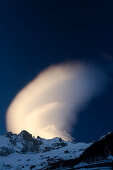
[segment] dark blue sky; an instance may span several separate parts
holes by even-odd
[[[49,65],[65,61],[80,59],[84,59],[85,61],[94,63],[103,67],[105,67],[105,71],[112,77],[113,58],[111,59],[113,55],[113,2],[109,0],[109,1],[102,0],[94,1],[57,0],[51,1],[46,0],[32,1],[27,0],[19,1],[5,0],[0,3],[0,134],[2,134],[6,131],[5,126],[5,114],[8,107],[14,97],[20,89],[24,87],[27,83],[35,77],[38,73]],[[73,129],[73,137],[76,137],[76,141],[91,141],[97,139],[102,135],[110,131],[113,131],[113,81],[111,81],[111,85],[99,96],[92,100],[82,112],[78,115],[78,124]],[[104,58],[110,58],[109,60]]]

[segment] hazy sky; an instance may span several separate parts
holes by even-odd
[[[83,60],[87,63],[93,63],[94,66],[101,67],[112,79],[113,65],[113,24],[112,20],[113,16],[113,5],[112,1],[79,1],[78,4],[75,0],[69,1],[65,0],[55,1],[21,1],[11,1],[5,0],[0,3],[0,79],[0,126],[0,134],[2,134],[6,131],[5,126],[5,117],[7,108],[17,93],[30,81],[39,73],[50,65],[72,60]],[[84,109],[79,113],[77,125],[73,127],[72,137],[76,136],[76,140],[81,141],[88,141],[96,139],[105,133],[113,130],[113,122],[112,124],[113,116],[113,81],[111,80],[109,87],[105,89],[102,94],[90,101]]]

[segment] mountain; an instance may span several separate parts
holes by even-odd
[[[87,148],[92,144],[81,143],[77,143],[68,141],[61,140],[63,139],[57,137],[52,139],[48,139],[40,138],[39,136],[36,138],[31,135],[31,134],[24,130],[19,134],[14,134],[10,132],[0,136],[0,170],[7,169],[22,169],[26,170],[31,169],[50,169],[53,165],[54,164],[62,160],[62,161],[67,160],[72,160],[79,157],[84,151]]]
[[[83,169],[83,168],[87,169],[91,169],[95,168],[99,170],[101,169],[105,169],[109,170],[113,169],[113,132],[111,132],[106,135],[102,136],[98,141],[94,142],[85,149],[80,156],[75,158],[75,159],[59,161],[60,162],[54,163],[50,166],[55,169],[62,166],[63,168],[78,169]]]
[[[50,169],[85,169],[91,169],[93,168],[102,169],[102,167],[110,169],[112,167],[113,153],[113,132],[110,133],[102,137],[97,141],[92,143],[86,144],[88,143],[78,143],[67,141],[62,140],[62,139],[57,137],[52,139],[45,139],[38,136],[37,138],[33,137],[31,134],[24,130],[19,134],[14,134],[10,132],[0,136],[0,170],[4,170],[8,169],[17,170],[21,169],[26,170],[31,169],[36,170],[45,169],[43,170]]]
[[[101,160],[106,159],[111,155],[113,156],[113,132],[112,132],[110,133],[109,133],[106,135],[102,137],[97,141],[95,142],[91,145],[84,151],[80,157],[81,161],[88,161],[86,162],[93,161],[97,161]]]

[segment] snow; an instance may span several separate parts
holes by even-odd
[[[5,147],[9,145],[9,138],[8,138],[4,136],[0,136],[0,147]]]
[[[113,160],[113,156],[111,154],[110,156],[109,154],[108,159]]]
[[[37,138],[37,140],[41,140],[42,142],[43,143],[39,145],[39,149],[38,153],[28,152],[26,154],[22,154],[18,152],[23,148],[23,145],[24,141],[20,141],[20,137],[16,136],[17,137],[13,136],[12,135],[11,140],[15,140],[16,138],[16,144],[14,145],[10,142],[10,138],[9,138],[5,136],[0,136],[0,148],[2,149],[3,145],[4,146],[8,148],[13,148],[14,152],[15,153],[12,153],[7,156],[0,156],[0,170],[11,169],[22,169],[22,168],[27,170],[30,169],[31,166],[34,166],[34,170],[38,168],[38,169],[42,169],[47,168],[48,164],[49,163],[56,162],[60,159],[65,160],[73,159],[79,156],[90,144],[82,143],[75,143],[68,141],[64,141],[60,138],[57,137],[52,139]],[[45,149],[49,148],[49,151]],[[31,142],[31,146],[33,145]]]
[[[75,170],[77,168],[81,168],[79,169],[84,170],[87,168],[84,167],[90,165],[94,166],[92,165],[97,165],[97,167],[90,167],[87,169],[91,170],[98,170],[96,169],[101,170],[112,170],[112,167],[109,166],[105,167],[106,166],[100,167],[101,166],[98,167],[99,164],[106,163],[111,163],[112,162],[109,158],[108,160],[104,160],[92,162],[86,163],[87,162],[82,162],[74,166]]]
[[[21,169],[25,170],[32,169],[34,170],[39,169],[37,170],[45,169],[49,169],[49,164],[52,163],[58,162],[60,160],[67,160],[74,159],[80,156],[84,151],[86,149],[91,145],[91,143],[87,144],[88,143],[76,143],[68,141],[65,141],[60,138],[57,137],[52,139],[46,139],[38,137],[39,138],[35,138],[31,136],[29,140],[29,138],[25,138],[24,139],[22,135],[26,135],[24,137],[28,134],[28,136],[26,137],[30,137],[29,136],[28,132],[24,131],[19,135],[9,134],[0,136],[0,155],[1,153],[0,160],[0,170],[6,170],[10,169],[12,170],[16,169],[17,170]],[[77,168],[81,168],[82,170],[87,169],[83,166],[90,165],[96,165],[98,166],[98,163],[108,163],[109,161],[113,161],[113,156],[109,156],[107,160],[103,160],[99,162],[98,161],[87,163],[82,162],[73,167],[76,169]],[[87,168],[93,170],[99,169],[102,170],[109,170],[112,168],[108,167],[94,167],[96,168]],[[2,152],[4,151],[4,147],[10,150],[10,149],[14,152],[8,152],[8,156],[7,154],[3,156]],[[38,141],[38,146],[34,144],[34,140],[37,144]],[[66,167],[62,169],[71,169],[68,167]],[[22,152],[23,149],[26,152]],[[35,149],[34,151],[34,146],[36,146]]]
[[[108,135],[112,133],[110,132],[108,132],[108,133],[102,136],[101,136],[99,140],[103,139]]]

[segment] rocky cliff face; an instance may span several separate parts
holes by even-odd
[[[6,156],[10,154],[15,152],[20,153],[34,152],[37,153],[39,148],[39,144],[40,145],[42,144],[41,140],[38,140],[32,137],[33,136],[26,131],[22,131],[19,135],[15,134],[13,134],[10,132],[9,132],[6,134],[2,136],[0,136],[0,156]]]

